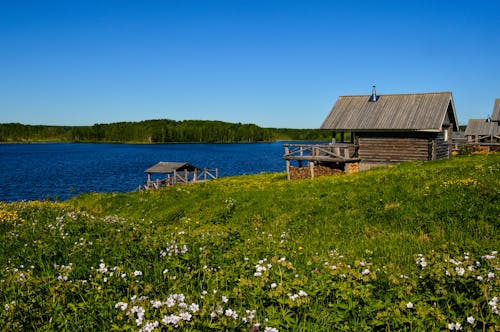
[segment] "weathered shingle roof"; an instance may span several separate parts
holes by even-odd
[[[175,171],[182,171],[184,170],[193,171],[197,169],[196,167],[186,162],[159,162],[145,171],[145,173],[172,173]]]
[[[473,136],[477,135],[484,136],[493,136],[500,135],[500,127],[498,123],[494,122],[489,122],[484,119],[469,119],[465,132],[465,136]]]
[[[350,96],[340,96],[321,126],[321,129],[344,131],[381,131],[385,130],[400,131],[440,131],[444,124],[451,123],[454,130],[458,130],[458,124],[451,92],[439,92],[435,93],[379,95],[376,102],[370,101],[370,95]]]
[[[495,102],[491,119],[492,119],[492,121],[500,122],[500,98],[497,98],[495,101]]]

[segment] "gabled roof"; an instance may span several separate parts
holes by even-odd
[[[491,119],[493,121],[500,122],[500,98],[497,98],[495,101],[495,102]]]
[[[370,101],[370,95],[346,96],[340,96],[321,126],[321,129],[345,131],[441,131],[444,125],[451,124],[454,130],[458,130],[458,122],[451,92],[438,92],[434,93],[378,95],[376,101]]]
[[[475,135],[484,136],[495,136],[500,135],[500,128],[499,124],[495,122],[487,121],[484,119],[469,119],[465,132],[465,136],[477,136]]]
[[[193,171],[197,169],[198,168],[186,162],[160,162],[155,165],[149,168],[144,172],[147,173],[172,173],[175,171],[185,171],[183,170]]]

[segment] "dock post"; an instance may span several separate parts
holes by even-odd
[[[290,160],[286,160],[286,168],[287,176],[287,180],[290,180],[291,179],[290,172]]]
[[[314,162],[310,161],[309,163],[309,167],[310,171],[311,179],[314,178]]]

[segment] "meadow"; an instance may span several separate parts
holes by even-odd
[[[499,306],[500,290],[500,154],[455,157],[451,159],[424,163],[409,163],[358,173],[287,182],[284,172],[223,178],[207,183],[173,187],[156,191],[103,194],[85,194],[63,202],[37,201],[0,204],[0,330],[77,331],[174,331],[368,331],[372,330],[423,331],[461,330],[466,331],[498,331],[500,326]]]

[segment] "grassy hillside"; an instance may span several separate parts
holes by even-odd
[[[303,331],[387,329],[394,330],[494,330],[499,326],[500,264],[497,251],[500,246],[500,155],[462,157],[429,163],[412,163],[355,174],[287,182],[285,174],[267,174],[226,178],[207,183],[174,187],[159,191],[109,194],[87,194],[63,203],[25,202],[0,205],[0,306],[0,319],[6,330],[28,329],[53,330],[167,330],[179,328],[184,330]]]

